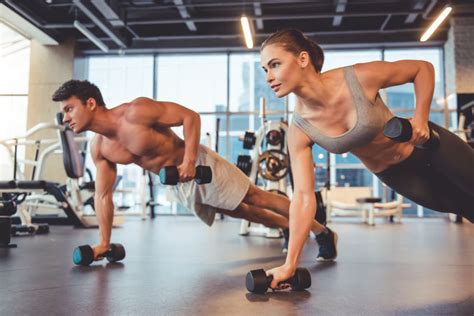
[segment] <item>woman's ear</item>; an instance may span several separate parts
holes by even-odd
[[[301,51],[299,54],[298,58],[298,62],[301,68],[305,68],[309,65],[311,61],[310,62],[310,57],[307,51]]]

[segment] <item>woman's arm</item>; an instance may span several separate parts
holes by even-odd
[[[278,283],[287,279],[294,274],[299,262],[300,257],[311,228],[314,219],[316,208],[316,203],[314,191],[314,172],[312,154],[312,141],[297,127],[292,123],[289,128],[288,137],[289,149],[291,161],[291,166],[294,182],[294,192],[289,211],[290,215],[290,237],[288,253],[285,264],[280,267],[266,272],[270,275],[273,275],[272,288],[279,288]]]
[[[430,109],[434,91],[434,68],[432,64],[428,62],[419,60],[403,60],[394,62],[387,62],[379,61],[361,64],[357,64],[355,68],[362,84],[371,91],[376,91],[385,88],[412,82],[414,85],[416,100],[415,114],[411,122],[413,126],[413,135],[411,142],[415,145],[423,143],[429,138],[428,121]]]

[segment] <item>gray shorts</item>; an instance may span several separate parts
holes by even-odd
[[[212,171],[212,183],[199,185],[192,181],[183,183],[179,183],[175,186],[167,186],[168,194],[172,200],[177,202],[196,214],[204,223],[211,226],[215,217],[216,209],[233,210],[241,203],[248,191],[250,184],[250,179],[238,168],[204,145],[200,145],[196,165],[203,165],[211,167]]]

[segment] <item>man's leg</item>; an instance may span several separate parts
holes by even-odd
[[[247,193],[243,200],[245,204],[254,206],[265,209],[269,209],[285,217],[285,218],[289,218],[289,213],[290,201],[288,197],[259,189],[255,185],[251,184]],[[315,220],[314,221],[312,226],[312,230],[315,235],[326,231],[326,228]]]
[[[236,209],[231,211],[232,210],[216,209],[217,212],[231,217],[244,219],[255,223],[262,224],[268,227],[273,228],[281,228],[285,229],[289,227],[289,223],[288,218],[271,211],[255,206],[244,203],[240,203]]]

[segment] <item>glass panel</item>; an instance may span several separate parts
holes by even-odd
[[[351,51],[325,51],[325,57],[322,72],[336,68],[355,64],[379,60],[383,59],[380,50],[353,50]]]
[[[227,97],[227,56],[223,54],[203,54],[201,55],[161,55],[157,57],[157,99],[176,102],[197,112],[221,112],[226,111]]]
[[[1,71],[0,82],[0,94],[28,94],[29,75],[30,41],[12,29],[0,22],[0,67]]]
[[[443,72],[442,53],[441,49],[435,48],[421,48],[417,49],[391,49],[385,51],[385,61],[412,60],[422,60],[430,62],[434,66],[435,72],[435,81],[434,94],[431,106],[430,120],[435,122],[444,126],[444,116],[443,112],[436,112],[444,109],[444,87]],[[413,110],[415,107],[415,97],[413,83],[408,83],[406,84],[392,87],[385,89],[387,97],[387,105],[392,109],[398,109]]]
[[[259,112],[260,108],[260,100],[263,96],[266,100],[267,112],[276,111],[285,111],[285,106],[286,98],[278,99],[265,80],[265,73],[260,65],[260,57],[258,53],[248,53],[244,54],[230,54],[230,92],[230,111],[235,112],[242,111]]]
[[[118,57],[90,57],[89,62],[89,80],[98,86],[101,91],[108,108],[112,108],[123,103],[131,101],[138,97],[146,97],[153,98],[153,56],[120,56]]]
[[[89,76],[88,80],[97,85],[101,91],[108,108],[112,108],[141,96],[153,98],[153,56],[132,56],[102,57],[89,57]],[[128,206],[132,210],[137,211],[136,206],[139,202],[139,198],[137,190],[142,172],[141,168],[135,165],[117,165],[118,176],[122,177],[117,189],[129,192],[127,193],[119,193],[114,197],[118,206]],[[90,168],[95,177],[95,168],[89,154],[86,160],[86,167]],[[92,137],[92,133],[88,133],[88,137]]]
[[[338,168],[336,171],[336,182],[337,180],[336,186],[342,186],[346,187],[351,186],[372,186],[372,175],[367,169],[363,168],[354,168],[342,169]]]
[[[226,155],[226,118],[225,114],[201,114],[201,138],[200,143],[205,145],[215,151],[216,151],[216,133],[217,119],[221,120],[220,121],[219,126],[219,136],[218,153],[225,157]]]
[[[0,140],[6,139],[24,134],[27,127],[28,93],[30,57],[30,41],[9,27],[0,22],[0,67],[1,71],[0,82],[0,114]],[[13,177],[13,158],[9,153],[7,148],[0,146],[0,180],[11,180]],[[18,146],[18,158],[23,159],[25,155],[25,146]]]
[[[10,97],[0,96],[0,113],[3,113],[0,117],[0,140],[18,136],[24,134],[26,131],[27,126],[26,124],[28,96],[22,96]],[[4,146],[0,146],[0,180],[11,180],[13,177],[13,163],[12,158]],[[25,146],[18,146],[18,158],[24,158],[25,152]]]
[[[315,167],[315,175],[314,173],[315,181],[315,186],[316,190],[321,189],[325,186],[329,178],[327,167],[329,161],[329,157],[328,152],[321,147],[316,145],[314,145],[312,149],[312,154]]]

